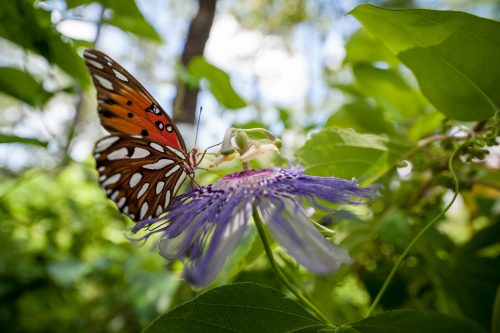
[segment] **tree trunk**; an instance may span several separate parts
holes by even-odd
[[[216,0],[199,0],[199,8],[197,13],[191,22],[187,38],[182,55],[182,65],[187,66],[189,62],[193,57],[203,55],[206,43],[207,42],[214,18],[216,6]],[[177,93],[174,102],[174,117],[177,122],[183,122],[193,124],[195,123],[197,100],[199,90],[188,87],[182,82],[178,82],[177,87]]]

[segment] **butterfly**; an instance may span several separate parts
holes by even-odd
[[[157,217],[167,210],[180,187],[187,178],[192,176],[197,165],[197,149],[187,151],[185,143],[178,129],[173,121],[145,88],[128,72],[115,61],[102,52],[92,49],[86,49],[83,54],[97,91],[98,113],[102,126],[111,134],[97,141],[94,152],[94,156],[99,174],[99,181],[109,199],[114,201],[120,211],[136,221]]]

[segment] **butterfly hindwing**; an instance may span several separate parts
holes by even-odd
[[[113,134],[120,134],[139,135],[167,145],[182,151],[186,151],[185,144],[180,133],[172,120],[145,88],[129,73],[110,57],[99,51],[87,48],[84,53],[85,60],[90,72],[97,91],[99,117],[104,128]]]
[[[184,153],[174,148],[146,137],[126,135],[111,135],[97,141],[95,151],[95,157],[99,174],[99,180],[107,195],[111,200],[115,201],[120,211],[136,221],[159,216],[167,209],[175,195],[187,176],[184,166],[186,157]]]

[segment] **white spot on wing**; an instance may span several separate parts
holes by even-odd
[[[156,187],[155,191],[157,195],[163,190],[165,183],[164,181],[160,181],[156,184]]]
[[[179,170],[180,166],[178,165],[177,165],[173,167],[165,174],[165,178],[167,178],[171,176],[172,174],[178,170]]]
[[[123,159],[127,158],[128,152],[127,148],[121,148],[119,149],[114,151],[110,153],[107,157],[108,160],[116,160]]]
[[[183,153],[178,150],[175,149],[171,147],[166,147],[173,152],[182,159],[184,160],[186,157]]]
[[[154,149],[160,152],[164,152],[164,150],[162,146],[154,142],[152,142],[148,145]]]
[[[127,82],[128,82],[128,79],[125,75],[113,68],[113,71],[116,77],[121,80]]]
[[[119,137],[113,136],[109,137],[104,138],[97,142],[95,150],[96,153],[99,153],[105,150],[111,146],[114,143],[119,140]]]
[[[163,207],[160,206],[162,205],[158,205],[156,211],[156,215],[159,216],[163,211]]]
[[[156,162],[152,164],[147,164],[142,166],[143,168],[151,170],[158,170],[163,168],[175,162],[169,159],[161,159]]]
[[[149,187],[149,183],[144,183],[137,195],[137,199],[138,199],[147,191]]]
[[[132,156],[130,157],[134,159],[138,158],[142,158],[146,157],[150,155],[150,153],[148,150],[138,147],[135,147]]]
[[[165,206],[164,206],[166,209],[169,205],[171,198],[171,192],[169,189],[166,193],[165,198]]]
[[[110,197],[113,201],[117,201],[116,200],[119,195],[119,191],[118,190],[114,192]]]
[[[97,55],[96,55],[90,51],[86,51],[85,53],[84,51],[85,56],[90,57],[96,59],[98,58]]]
[[[140,214],[140,219],[143,219],[146,213],[147,213],[148,207],[148,203],[146,202],[144,202],[141,207]]]
[[[87,63],[99,69],[103,69],[105,67],[102,64],[93,60],[87,59]]]
[[[129,183],[130,187],[133,188],[139,183],[142,178],[143,177],[141,173],[137,172],[131,176]]]
[[[117,206],[120,208],[122,208],[126,202],[126,197],[122,197],[117,203]]]
[[[112,82],[105,78],[97,74],[94,74],[94,76],[100,84],[100,85],[109,90],[113,90],[113,87]]]
[[[105,180],[102,184],[102,186],[106,186],[117,182],[121,177],[121,174],[114,174]]]
[[[182,172],[175,186],[173,193],[176,193],[186,178],[186,173],[184,172]]]
[[[127,206],[125,206],[122,211],[124,214],[128,214],[129,210],[129,207]]]
[[[100,166],[98,169],[99,172],[103,172],[105,170],[105,166]]]

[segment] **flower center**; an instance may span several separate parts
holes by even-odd
[[[265,185],[279,177],[279,173],[277,171],[268,169],[261,169],[257,170],[242,171],[237,173],[231,174],[221,178],[218,182],[214,183],[212,187],[217,190],[223,190],[231,188],[246,187],[252,187],[261,186]]]

